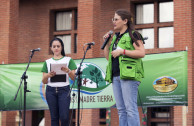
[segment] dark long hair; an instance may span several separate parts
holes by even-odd
[[[54,39],[50,41],[50,47],[52,47],[53,42],[56,41],[60,42],[62,47],[61,54],[63,56],[65,56],[64,45],[63,41],[59,38],[54,38]]]
[[[137,39],[133,36],[132,31],[136,31],[134,29],[134,25],[132,20],[133,20],[132,16],[130,12],[124,9],[118,9],[115,13],[120,16],[122,20],[123,20],[127,19],[128,20],[127,25],[127,26],[129,30],[129,34],[131,38],[136,44],[138,46],[140,45],[137,43]]]

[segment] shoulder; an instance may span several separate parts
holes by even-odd
[[[53,60],[53,58],[48,58],[50,59],[45,60],[45,62],[49,62]]]
[[[129,32],[128,32],[124,34],[123,37],[130,37]]]
[[[71,59],[71,57],[64,56],[65,59]]]
[[[134,37],[138,40],[142,40],[143,44],[145,44],[143,37],[138,31],[134,31],[133,34]]]
[[[64,60],[71,60],[71,57],[64,56],[63,59]]]
[[[62,62],[69,63],[71,61],[71,57],[64,56],[61,60],[60,58],[60,62]]]
[[[52,57],[48,59],[45,61],[51,60],[54,58]]]

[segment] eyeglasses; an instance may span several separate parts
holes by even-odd
[[[119,20],[118,18],[112,18],[112,22],[114,22],[115,20],[115,22]]]

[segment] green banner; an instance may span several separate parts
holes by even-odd
[[[138,106],[156,106],[187,105],[187,54],[186,50],[181,52],[177,52],[157,54],[146,55],[143,59],[145,72],[145,77],[139,87]],[[81,98],[81,108],[108,108],[114,106],[115,102],[112,90],[112,85],[104,81],[105,74],[107,62],[105,58],[95,58],[93,59],[85,59],[81,67],[82,75]],[[0,111],[17,110],[23,110],[23,83],[18,94],[16,101],[14,101],[14,98],[20,83],[20,79],[22,75],[26,68],[27,64],[10,64],[0,65]],[[27,72],[26,75],[28,75],[27,84],[27,88],[32,92],[28,92],[26,97],[27,110],[39,110],[48,109],[45,94],[46,85],[42,84],[42,73],[40,72],[43,65],[43,62],[39,63],[31,63]],[[71,92],[71,108],[77,108],[77,79]],[[75,60],[78,67],[81,60]],[[71,86],[73,85],[73,81],[70,79]],[[73,92],[76,96],[72,96]]]
[[[187,72],[188,72],[187,65],[187,51],[183,51],[179,52],[176,52],[166,53],[147,55],[146,56],[143,60],[144,63],[145,77],[139,87],[139,95],[138,104],[142,106],[167,106],[188,105],[187,88],[188,79]]]

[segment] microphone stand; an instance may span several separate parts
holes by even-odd
[[[16,100],[19,90],[24,79],[24,105],[23,110],[24,108],[23,112],[24,110],[23,122],[23,126],[25,126],[25,122],[26,110],[26,93],[28,92],[32,92],[29,90],[27,90],[27,81],[25,80],[29,77],[26,75],[26,73],[30,64],[32,58],[34,54],[34,51],[32,51],[31,55],[30,55],[28,64],[25,71],[22,76],[21,79],[19,87],[15,96],[14,101]]]
[[[85,58],[87,51],[87,50],[91,49],[91,44],[88,44],[86,51],[85,50],[84,55],[80,64],[79,68],[77,69],[76,76],[78,76],[78,82],[77,80],[78,88],[77,86],[78,90],[78,107],[77,122],[77,126],[80,126],[79,122],[80,118],[79,120],[80,116],[80,94],[81,82],[82,81],[81,78],[82,71],[81,73],[81,68],[83,61]],[[73,84],[68,95],[70,95],[72,89],[74,85],[75,84]]]

